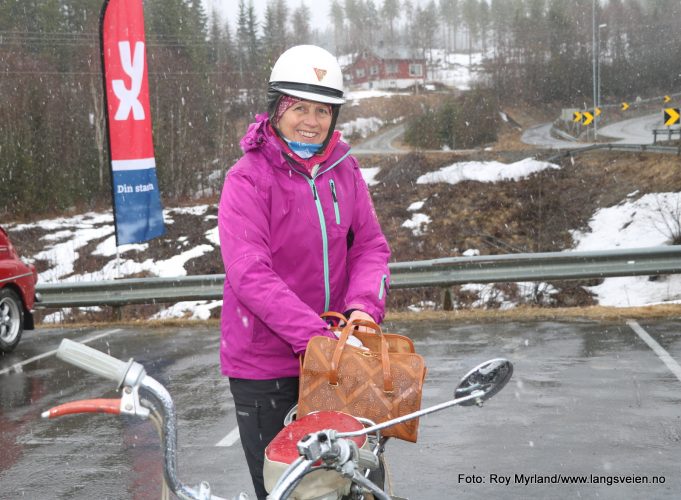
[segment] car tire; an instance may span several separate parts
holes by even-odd
[[[11,289],[5,288],[0,291],[0,352],[10,352],[16,347],[20,340],[23,332],[24,309],[21,299],[15,291]]]

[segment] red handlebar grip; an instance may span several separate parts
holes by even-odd
[[[82,400],[66,403],[52,408],[42,413],[42,417],[50,419],[65,415],[83,413],[105,413],[119,415],[120,411],[121,399],[92,399],[90,400]]]

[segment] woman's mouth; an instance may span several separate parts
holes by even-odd
[[[313,138],[317,136],[317,134],[316,132],[312,132],[301,130],[297,130],[297,133],[302,136],[309,139]]]

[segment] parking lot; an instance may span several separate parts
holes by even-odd
[[[483,407],[452,408],[421,418],[419,443],[389,442],[386,453],[394,494],[413,499],[482,498],[669,498],[681,491],[679,472],[681,431],[681,332],[679,321],[602,322],[586,321],[562,322],[458,323],[431,321],[389,323],[385,329],[411,336],[429,366],[422,407],[448,400],[460,377],[479,362],[501,356],[513,361],[516,370],[510,384]],[[147,423],[103,415],[66,417],[53,421],[40,420],[40,413],[53,405],[75,399],[113,396],[111,384],[63,363],[51,354],[63,336],[80,341],[94,338],[89,345],[125,360],[133,357],[170,390],[176,402],[179,418],[179,476],[191,486],[207,479],[215,493],[226,498],[251,487],[235,427],[234,410],[227,381],[218,373],[218,326],[197,326],[140,329],[127,326],[72,330],[42,329],[27,333],[16,353],[0,358],[0,498],[35,498],[159,498],[160,452],[153,428]]]

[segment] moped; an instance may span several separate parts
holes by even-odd
[[[454,399],[378,424],[368,420],[333,411],[320,411],[295,420],[295,409],[287,416],[284,428],[267,448],[264,474],[269,493],[268,499],[277,500],[293,499],[298,500],[399,500],[384,490],[384,454],[387,438],[380,435],[382,429],[457,405],[462,406],[480,405],[503,388],[512,376],[513,366],[508,360],[499,358],[487,361],[470,370],[461,380],[454,392]],[[157,428],[162,443],[164,486],[165,495],[168,490],[181,499],[206,500],[227,500],[211,493],[210,485],[205,481],[192,488],[179,480],[177,473],[177,421],[173,400],[166,388],[147,374],[143,366],[131,359],[125,362],[88,346],[64,338],[57,352],[58,358],[101,377],[114,381],[121,392],[121,399],[99,399],[74,401],[57,406],[42,413],[42,417],[49,419],[71,414],[88,413],[105,413],[117,415],[127,415],[150,420]],[[247,500],[249,496],[241,492],[232,500]]]

